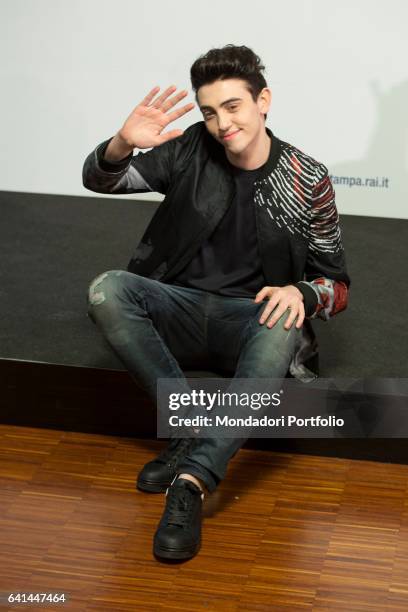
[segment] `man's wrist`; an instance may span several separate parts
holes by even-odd
[[[306,317],[311,317],[315,312],[318,302],[318,298],[316,293],[309,283],[300,281],[292,285],[297,288],[302,295],[304,304],[305,314]]]
[[[296,284],[292,284],[294,285],[290,285],[295,288],[299,297],[303,302],[304,300],[304,296],[302,292]]]
[[[112,138],[112,139],[104,153],[103,159],[109,163],[113,163],[122,161],[131,155],[133,152],[134,147],[129,146],[129,144],[125,142],[119,132]]]
[[[129,154],[129,156],[119,161],[114,162],[114,161],[111,162],[106,160],[104,154],[113,138],[103,141],[96,149],[96,155],[98,164],[101,170],[105,172],[112,173],[119,173],[127,169],[132,159],[132,154]]]

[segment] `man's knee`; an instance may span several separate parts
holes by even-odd
[[[88,302],[88,306],[96,306],[103,303],[116,292],[120,281],[119,280],[124,271],[119,270],[110,270],[99,275],[90,283],[87,296]]]
[[[296,321],[293,322],[290,328],[284,328],[290,313],[287,310],[276,323],[274,327],[270,331],[274,331],[271,338],[273,346],[272,351],[277,359],[277,357],[283,358],[292,359],[301,335],[302,335],[302,330],[296,327]]]
[[[287,310],[277,321],[272,329],[275,329],[275,333],[278,338],[284,343],[290,341],[301,333],[301,329],[296,328],[296,319],[292,324],[290,328],[285,327],[291,312]]]
[[[298,338],[302,330],[295,327],[295,322],[288,330],[284,327],[288,317],[289,313],[285,312],[275,323],[272,328],[267,327],[267,324],[260,325],[258,319],[252,321],[252,334],[249,339],[247,347],[251,358],[251,363],[256,364],[256,368],[264,369],[268,369],[270,365],[281,361],[285,362],[293,357]]]

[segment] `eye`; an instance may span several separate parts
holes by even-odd
[[[228,110],[233,112],[238,109],[238,105],[237,104],[233,104],[228,106]]]
[[[206,111],[208,112],[204,112],[203,115],[204,120],[206,120],[210,119],[213,115],[213,113]]]

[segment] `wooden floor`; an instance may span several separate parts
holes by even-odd
[[[152,538],[163,509],[164,495],[144,494],[134,489],[135,475],[145,462],[153,458],[163,443],[47,430],[0,426],[0,593],[18,592],[65,593],[70,601],[61,606],[11,606],[3,601],[0,609],[143,611],[256,611],[337,610],[344,612],[365,611],[408,611],[408,466],[243,450],[231,461],[228,477],[211,497],[206,498],[202,549],[197,557],[182,564],[161,564],[152,557]]]

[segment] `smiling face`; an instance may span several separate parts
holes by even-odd
[[[251,165],[264,162],[266,148],[269,152],[270,141],[265,129],[265,120],[264,116],[268,111],[270,105],[271,95],[269,88],[263,88],[255,102],[246,82],[241,79],[233,79],[218,80],[210,84],[203,85],[197,92],[197,100],[205,122],[207,129],[214,138],[224,146],[228,160],[237,165]]]

